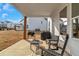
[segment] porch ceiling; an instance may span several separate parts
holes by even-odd
[[[62,5],[64,4],[56,3],[12,3],[12,5],[13,5],[20,11],[21,11],[24,16],[37,16],[35,17],[44,16],[50,16],[52,14],[50,13],[56,12],[57,9]]]

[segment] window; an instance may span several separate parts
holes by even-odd
[[[67,18],[60,18],[61,22],[60,20],[60,34],[63,35],[67,33]]]
[[[75,18],[76,19],[73,19],[72,24],[72,28],[73,30],[72,29],[73,33],[73,37],[78,38],[79,38],[79,18]]]

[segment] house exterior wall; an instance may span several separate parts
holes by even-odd
[[[45,20],[44,17],[29,17],[28,26],[29,24],[28,29],[28,30],[32,30],[39,29],[42,31],[48,31],[49,30],[48,27],[48,21]]]
[[[71,54],[75,56],[79,56],[79,38],[73,38],[72,35],[73,32],[71,32],[71,40],[70,40],[70,46],[71,46]],[[75,10],[77,10],[77,12],[73,16],[77,16],[78,15],[79,11],[78,11],[79,9],[78,9],[78,6],[77,7],[75,7],[76,9],[75,10],[74,11],[72,11],[73,8],[71,7],[71,12],[73,12],[71,14],[73,14]],[[72,25],[72,19],[70,25]],[[72,26],[70,28],[72,30]],[[72,5],[71,5],[72,6]],[[72,16],[72,15],[71,15]]]
[[[7,29],[8,28],[14,29],[14,24],[10,23],[8,23],[7,25]]]
[[[18,24],[15,26],[15,30],[18,31],[23,31],[24,27],[23,29],[23,25],[19,24]]]
[[[62,5],[59,7],[58,6],[59,9],[54,12],[51,16],[52,17],[52,21],[53,25],[52,24],[53,29],[51,30],[53,30],[53,34],[59,36],[60,40],[63,40],[63,36],[61,35],[60,34],[60,20],[59,22],[60,16],[59,18],[60,15],[59,14],[62,9],[67,6],[67,17],[68,21],[67,32],[68,33],[70,37],[67,45],[66,50],[67,51],[71,54],[72,51],[70,50],[74,48],[71,48],[72,43],[71,42],[71,25],[70,21],[71,17],[71,14],[68,14],[72,11],[69,11],[71,7],[70,8],[71,4],[64,4]]]
[[[60,10],[58,10],[52,15],[51,16],[53,20],[52,19],[53,25],[53,34],[61,36],[60,37],[60,39],[63,39],[60,34],[59,21],[59,13],[62,9],[63,8],[66,6],[67,6],[67,17],[68,21],[67,32],[69,35],[69,40],[67,46],[67,47],[69,51],[68,51],[71,55],[75,56],[79,56],[79,39],[75,38],[72,37],[72,4],[66,4],[62,6],[58,9]],[[57,29],[57,31],[56,31],[54,27],[58,28]]]

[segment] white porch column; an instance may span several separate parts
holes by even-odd
[[[68,35],[69,33],[69,38],[67,46],[69,50],[68,52],[71,54],[71,48],[72,50],[71,45],[72,32],[72,4],[70,2],[67,7],[67,20],[68,18],[67,24],[68,22],[67,31]]]
[[[68,21],[67,24],[68,22],[67,30],[68,35],[69,33],[69,38],[73,37],[72,36],[72,4],[70,2],[67,7],[67,14]]]

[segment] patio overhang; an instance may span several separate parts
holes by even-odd
[[[44,17],[48,17],[52,15],[50,14],[52,14],[58,10],[63,4],[66,4],[66,3],[62,3],[62,4],[58,3],[12,3],[12,6],[13,4],[16,8],[17,9],[23,14],[23,15],[29,17],[27,16],[32,17],[30,16],[35,17],[39,17],[43,16]]]

